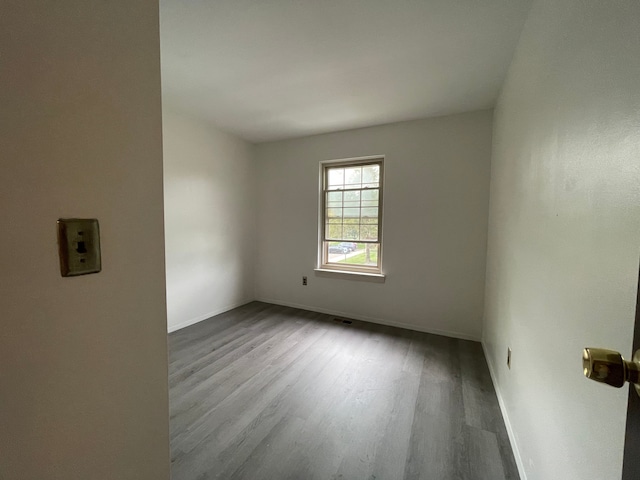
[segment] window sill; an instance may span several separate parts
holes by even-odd
[[[324,268],[315,268],[316,275],[329,278],[340,278],[344,279],[366,281],[376,283],[384,283],[386,276],[382,274],[361,272],[357,272],[341,270],[336,270]]]

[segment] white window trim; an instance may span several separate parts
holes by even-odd
[[[318,250],[317,259],[317,266],[314,270],[318,273],[329,274],[324,276],[348,278],[355,278],[360,277],[367,280],[377,282],[384,282],[385,276],[383,272],[383,231],[384,187],[385,155],[374,155],[368,156],[327,160],[319,161],[318,228],[318,233],[317,246]],[[334,264],[323,264],[324,220],[324,195],[325,167],[338,164],[353,164],[373,162],[377,161],[381,163],[379,198],[379,248],[378,255],[380,268],[364,267],[355,266],[351,265],[342,267]]]
[[[337,278],[351,280],[362,280],[374,283],[384,283],[386,278],[386,274],[376,273],[371,273],[342,270],[337,270],[325,268],[315,268],[314,270],[317,275],[330,278]]]

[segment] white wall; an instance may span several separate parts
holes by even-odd
[[[255,205],[252,145],[220,131],[208,124],[165,106],[163,120],[165,214],[166,267],[168,322],[169,331],[176,330],[253,300],[254,294],[253,266],[255,238]]]
[[[492,117],[490,110],[472,113],[342,132],[257,145],[258,207],[259,205],[256,296],[264,301],[295,306],[467,338],[480,339],[483,308]],[[373,155],[385,155],[384,254],[383,271],[387,276],[384,284],[314,275],[317,256],[319,184],[319,161]],[[302,275],[308,275],[309,286],[301,286]]]
[[[3,480],[77,479],[82,480],[156,480],[169,478],[168,404],[164,262],[160,76],[157,1],[69,0],[62,2],[4,0],[0,17],[0,212],[2,227],[0,242],[0,475]],[[71,216],[99,218],[101,230],[103,272],[79,277],[60,277],[56,236],[56,219]]]
[[[576,0],[547,0],[534,2],[495,114],[484,343],[528,480],[620,479],[628,389],[617,390],[582,378],[581,349],[586,346],[599,346],[618,350],[628,357],[631,353],[640,242],[640,3],[634,0],[607,2]],[[512,370],[505,366],[507,346],[513,349]]]

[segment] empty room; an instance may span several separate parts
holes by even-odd
[[[69,0],[54,2],[7,0],[0,6],[0,211],[4,226],[0,252],[0,479],[199,480],[209,479],[272,480],[561,480],[640,479],[640,336],[638,300],[640,233],[640,4],[634,0],[344,0],[310,1],[268,0]]]

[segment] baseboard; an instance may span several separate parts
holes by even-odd
[[[271,299],[261,298],[256,298],[256,301],[306,310],[321,313],[354,319],[382,325],[391,326],[416,331],[466,340],[480,341],[480,338],[474,336],[461,333],[434,329],[425,328],[417,325],[391,321],[375,317],[372,317],[334,310],[319,307],[300,304]]]
[[[171,333],[195,324],[208,319],[214,316],[224,313],[228,311],[246,304],[254,300],[245,300],[232,304],[231,304],[213,311],[188,320],[182,322],[176,325],[168,326],[168,333]]]
[[[527,480],[527,477],[514,432],[497,380],[497,378],[493,364],[489,355],[484,341],[481,342],[482,347],[489,370],[492,381],[498,400],[500,408],[505,424],[519,474],[521,480]]]

